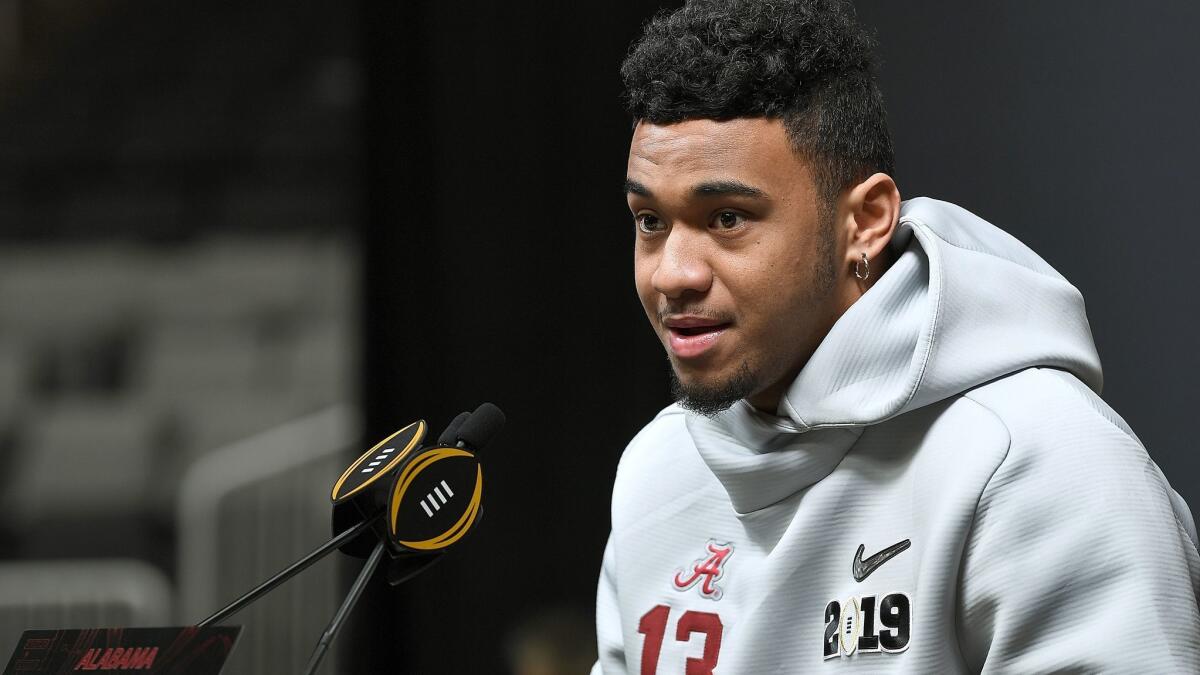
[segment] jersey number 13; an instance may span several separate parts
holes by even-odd
[[[699,658],[689,657],[686,662],[685,675],[712,675],[718,661],[723,629],[719,616],[715,613],[687,611],[679,619],[676,625],[675,640],[681,642],[688,642],[693,633],[703,633],[705,637],[702,656]],[[657,675],[658,663],[670,616],[670,606],[658,605],[642,616],[638,626],[638,632],[645,636],[642,652],[641,665],[641,675]]]

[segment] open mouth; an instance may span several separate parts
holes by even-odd
[[[697,357],[709,351],[732,324],[731,322],[721,322],[698,317],[679,317],[667,319],[664,323],[669,335],[667,345],[669,349],[677,358],[690,358]]]
[[[731,324],[726,323],[724,324],[716,324],[705,326],[673,327],[669,327],[670,332],[686,337],[692,337],[723,330]]]

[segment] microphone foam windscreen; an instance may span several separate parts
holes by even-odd
[[[458,433],[458,438],[468,446],[477,450],[485,446],[504,426],[506,419],[504,413],[494,404],[485,402],[478,407],[462,425]]]
[[[465,411],[456,415],[443,432],[439,436],[436,443],[441,446],[452,446],[457,442],[459,431],[464,423],[472,414]]]

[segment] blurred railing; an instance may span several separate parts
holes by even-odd
[[[280,426],[206,455],[184,477],[178,504],[178,555],[179,587],[176,622],[193,625],[328,539],[331,534],[329,490],[346,463],[349,448],[358,442],[361,430],[358,410],[342,404]],[[225,672],[232,674],[301,672],[317,639],[339,604],[346,586],[338,572],[341,554],[334,554],[277,588],[225,623],[245,626]],[[338,662],[335,652],[327,663]]]

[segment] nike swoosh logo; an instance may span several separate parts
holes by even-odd
[[[911,546],[911,541],[907,539],[888,547],[864,560],[862,556],[865,550],[865,545],[860,545],[857,550],[852,565],[852,573],[856,582],[861,582],[883,564]]]

